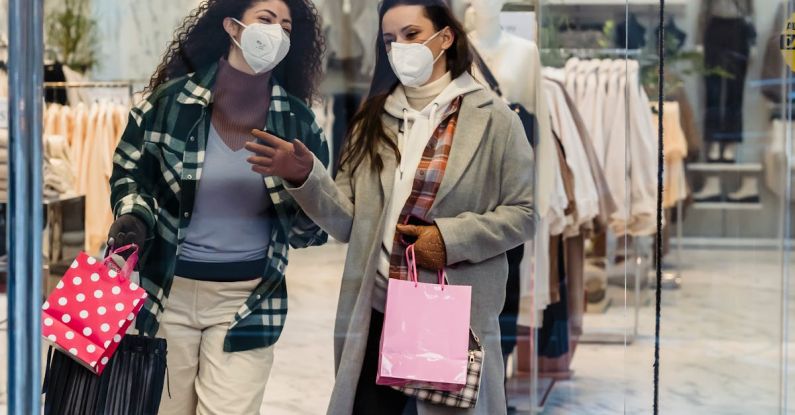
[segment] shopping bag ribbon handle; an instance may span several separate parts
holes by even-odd
[[[118,268],[112,258],[113,255],[117,255],[121,253],[127,252],[132,250],[132,252],[126,260],[125,265],[119,270],[120,278],[129,279],[139,259],[139,247],[135,244],[131,244],[117,248],[109,246],[104,260],[103,261],[105,265],[110,268]]]
[[[413,244],[407,247],[405,255],[408,266],[409,279],[415,283],[415,287],[418,287],[419,282],[418,279],[418,274],[416,260],[415,249],[415,245]],[[440,269],[438,272],[438,283],[440,286],[441,284],[443,291],[446,285],[446,275],[444,270]]]

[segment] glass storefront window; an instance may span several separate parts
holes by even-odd
[[[791,406],[792,253],[793,90],[795,2],[788,0],[666,0],[663,28],[657,0],[347,0],[179,1],[43,0],[41,20],[20,0],[0,0],[0,229],[6,236],[0,246],[0,415],[23,406],[8,401],[21,384],[9,381],[10,370],[38,370],[32,359],[11,357],[9,344],[39,344],[38,317],[20,318],[58,290],[97,282],[84,275],[76,285],[70,266],[81,251],[101,261],[110,242],[142,244],[139,268],[129,277],[150,295],[135,323],[145,334],[167,339],[172,397],[164,396],[160,414],[179,406],[222,406],[227,413],[319,414],[427,412],[404,392],[375,384],[385,341],[409,355],[418,345],[398,343],[388,327],[409,313],[390,313],[400,281],[412,279],[405,248],[413,243],[420,283],[438,282],[433,266],[444,266],[450,286],[472,286],[471,318],[461,311],[433,330],[468,325],[486,351],[476,414],[595,414],[652,413],[654,378],[656,249],[662,250],[661,364],[659,386],[660,413],[737,414],[787,413]],[[663,244],[656,245],[658,121],[664,126]],[[9,292],[23,283],[41,286],[42,297],[9,313]],[[8,93],[13,61],[41,65],[41,79],[30,69]],[[658,39],[665,38],[664,108],[660,108]],[[102,300],[105,292],[94,297],[57,298],[43,310]],[[402,324],[430,324],[433,305]],[[41,171],[34,146],[18,146],[23,137],[41,141]],[[65,325],[88,320],[88,309],[59,320]],[[63,338],[115,331],[82,327]],[[43,367],[53,337],[41,342]],[[448,341],[429,334],[424,347]],[[58,344],[76,359],[85,351]],[[104,315],[125,304],[101,305]],[[41,95],[43,106],[24,113]],[[8,165],[35,167],[8,173]]]

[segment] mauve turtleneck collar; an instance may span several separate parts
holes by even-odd
[[[233,150],[237,151],[243,148],[245,143],[254,139],[249,132],[253,129],[263,129],[265,125],[270,105],[271,95],[270,72],[253,75],[240,71],[231,66],[226,58],[222,58],[219,63],[215,84],[213,91],[212,124],[225,143]]]

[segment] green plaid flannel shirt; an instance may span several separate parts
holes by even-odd
[[[145,221],[150,234],[139,266],[141,283],[150,296],[138,317],[136,326],[143,334],[155,336],[172,285],[176,261],[191,218],[198,181],[201,177],[211,119],[212,88],[217,70],[217,64],[188,76],[168,82],[131,110],[129,122],[114,156],[111,183],[111,202],[115,216],[132,214]],[[285,189],[281,179],[265,176],[264,181],[277,213],[279,226],[273,226],[267,268],[263,272],[263,280],[237,313],[226,336],[224,349],[229,352],[249,350],[273,345],[281,334],[287,313],[287,294],[285,278],[289,247],[299,248],[321,245],[327,241],[327,235],[305,215]],[[304,103],[288,94],[274,79],[266,129],[281,137],[300,138],[324,164],[328,164],[329,152],[325,137],[315,122],[313,113]]]

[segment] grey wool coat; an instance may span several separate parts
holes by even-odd
[[[463,410],[418,403],[418,415],[467,414],[498,415],[506,413],[503,360],[501,350],[498,317],[504,305],[508,268],[505,252],[533,238],[535,228],[535,216],[533,198],[533,153],[518,116],[489,91],[479,90],[465,95],[445,175],[428,218],[439,227],[446,245],[449,266],[447,272],[451,284],[473,286],[471,326],[482,342],[486,352],[480,396],[477,409]],[[340,171],[335,183],[318,161],[304,186],[288,189],[306,214],[333,237],[349,244],[338,306],[335,331],[336,381],[328,411],[329,415],[351,415],[365,351],[372,309],[371,305],[388,198],[391,194],[396,165],[395,154],[384,145],[380,152],[384,162],[384,169],[379,173],[369,169],[369,159],[351,176],[349,171]],[[385,129],[394,139],[398,129],[398,120],[384,114]],[[435,282],[434,272],[422,271],[420,278],[426,282]]]

